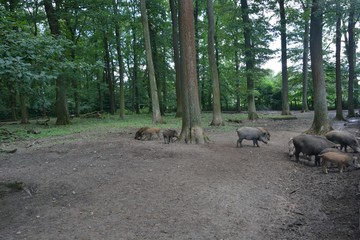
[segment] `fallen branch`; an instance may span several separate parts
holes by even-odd
[[[18,150],[16,148],[14,149],[8,150],[4,149],[0,149],[0,152],[9,153],[14,153]]]

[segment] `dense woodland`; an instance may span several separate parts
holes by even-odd
[[[356,75],[359,71],[358,54],[355,47],[359,41],[360,0],[287,0],[222,0],[192,1],[162,0],[154,1],[131,0],[0,0],[0,120],[19,120],[25,124],[30,117],[52,116],[57,118],[57,124],[70,124],[70,117],[96,111],[119,115],[120,120],[128,114],[153,112],[153,122],[159,123],[164,114],[170,113],[183,118],[183,130],[188,120],[190,126],[199,125],[197,114],[201,111],[214,111],[213,125],[222,125],[221,111],[247,111],[250,119],[257,119],[256,110],[281,110],[284,115],[291,114],[291,110],[314,110],[322,113],[329,108],[337,110],[337,118],[343,118],[342,109],[348,109],[348,116],[355,116],[355,109],[359,107],[359,87]],[[265,68],[266,63],[279,61],[280,55],[282,70],[277,72],[270,68]],[[274,42],[282,40],[277,49],[273,49]],[[315,119],[321,120],[320,114],[315,114]]]

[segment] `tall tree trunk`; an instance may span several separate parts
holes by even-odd
[[[29,122],[28,116],[27,99],[26,95],[22,93],[18,94],[20,95],[20,100],[21,116],[21,123],[24,124],[28,124]]]
[[[251,22],[249,16],[249,10],[247,0],[241,0],[242,17],[243,23],[244,36],[245,46],[245,65],[247,84],[247,89],[248,111],[248,120],[254,120],[259,118],[256,112],[256,108],[254,96],[254,80],[255,62],[253,50],[251,42]]]
[[[145,0],[141,0],[140,2],[142,22],[143,26],[144,34],[145,47],[146,51],[147,63],[148,70],[150,83],[151,95],[152,105],[153,123],[163,123],[163,122],[160,111],[157,88],[156,83],[154,67],[153,63],[151,50],[150,37],[148,21],[146,6],[146,2]]]
[[[56,117],[57,115],[56,125],[65,125],[70,124],[70,120],[67,103],[66,89],[66,81],[65,77],[61,74],[57,77],[56,82]],[[44,5],[46,14],[50,28],[51,34],[55,37],[59,37],[61,34],[60,30],[60,26],[57,13],[56,13],[51,0],[44,0]]]
[[[178,22],[178,12],[176,7],[175,0],[169,0],[170,8],[171,12],[172,26],[172,42],[174,54],[174,61],[176,76],[176,82],[175,80],[176,86],[176,117],[180,117],[182,116],[182,112],[181,87],[181,77],[180,62],[179,47],[179,43]]]
[[[324,133],[330,130],[331,128],[329,121],[328,114],[326,94],[326,88],[324,76],[323,65],[322,40],[322,29],[323,17],[322,0],[313,0],[311,11],[310,36],[310,45],[311,65],[313,82],[314,96],[314,119],[310,131],[317,133]]]
[[[195,0],[194,7],[195,5],[194,12],[193,10],[194,14],[195,34],[195,42],[196,56],[196,60],[197,82],[199,87],[200,85],[198,95],[199,95],[200,107],[201,109],[205,108],[205,100],[202,100],[205,98],[204,93],[205,89],[204,88],[204,84],[202,80],[201,82],[200,63],[200,52],[199,47],[200,49],[200,42],[199,44],[200,39],[199,34],[199,0]]]
[[[285,11],[284,0],[279,0],[278,3],[279,3],[280,13],[280,22],[281,44],[281,51],[282,73],[282,115],[290,115],[289,105],[288,94],[289,90],[288,89],[288,81],[287,60],[287,48],[286,19],[286,15]]]
[[[303,81],[302,102],[302,112],[308,112],[309,110],[307,97],[308,85],[308,64],[309,44],[309,28],[310,8],[310,0],[305,0],[305,3],[303,3],[304,17],[305,24],[304,26],[303,47],[303,53],[302,62],[303,62],[302,67],[303,77],[302,75]]]
[[[119,115],[120,119],[124,119],[125,117],[125,102],[124,81],[124,66],[120,40],[120,32],[118,8],[118,4],[117,0],[113,0],[113,7],[114,15],[116,16],[115,25],[115,37],[116,43],[117,57],[119,68]]]
[[[183,83],[183,110],[182,125],[181,138],[184,138],[186,142],[204,144],[206,139],[201,124],[201,116],[198,92],[198,88],[196,66],[196,58],[194,21],[193,8],[192,1],[179,1],[179,28],[180,44],[181,68],[183,72],[182,85]]]
[[[140,98],[139,93],[138,73],[138,64],[139,66],[137,53],[136,51],[137,47],[136,38],[137,38],[135,29],[133,29],[133,51],[134,55],[133,60],[134,61],[133,68],[132,80],[133,86],[133,109],[137,115],[138,114],[140,113],[140,109],[139,104],[140,104],[139,99]]]
[[[336,55],[336,106],[336,114],[335,118],[339,120],[344,120],[342,105],[342,96],[341,75],[341,17],[342,17],[340,4],[337,0],[336,5]]]
[[[213,8],[213,0],[207,0],[207,6],[208,28],[208,49],[209,63],[211,70],[212,83],[213,97],[213,117],[212,121],[209,125],[217,126],[224,125],[224,122],[221,113],[220,90],[219,78],[215,54],[214,38],[215,32]]]
[[[110,60],[111,62],[109,50],[109,45],[106,33],[104,30],[103,34],[103,38],[104,54],[105,76],[106,82],[108,87],[109,99],[110,114],[114,115],[115,111],[115,105],[114,86],[113,81],[111,75],[111,65]]]
[[[355,6],[354,1],[350,1],[349,17],[348,24],[348,37],[347,54],[349,67],[348,86],[348,117],[353,117],[355,116],[354,105],[354,93],[355,71],[355,55],[356,51],[355,46],[355,31],[354,33],[356,23],[354,18],[355,10]]]

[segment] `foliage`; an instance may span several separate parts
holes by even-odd
[[[20,113],[19,94],[25,94],[28,98],[27,104],[31,117],[46,114],[53,116],[56,96],[55,80],[60,73],[66,78],[69,113],[75,113],[78,105],[80,114],[102,109],[108,112],[110,100],[109,84],[106,80],[104,57],[105,56],[104,37],[107,37],[111,68],[111,80],[115,85],[114,91],[116,107],[119,107],[119,67],[115,38],[115,25],[119,25],[122,58],[124,67],[125,99],[127,115],[135,112],[146,113],[151,112],[151,102],[150,98],[139,4],[138,0],[116,1],[117,15],[114,10],[114,1],[74,0],[56,1],[61,30],[61,35],[58,39],[51,36],[42,1],[31,0],[27,1],[0,1],[0,92],[0,120],[11,119],[14,111]],[[245,62],[240,2],[231,0],[214,1],[214,10],[216,25],[216,46],[221,95],[222,110],[236,110],[236,96],[240,95],[241,108],[246,110],[247,102],[245,68]],[[281,77],[264,69],[263,65],[279,52],[270,46],[276,41],[279,33],[279,20],[277,1],[249,1],[250,15],[254,29],[252,42],[256,59],[256,70],[252,73],[256,79],[254,92],[258,109],[281,109]],[[161,108],[163,114],[176,111],[175,74],[171,36],[171,20],[168,0],[160,1],[147,1],[147,5],[153,50],[153,55]],[[288,48],[289,68],[289,101],[292,109],[300,109],[302,98],[302,44],[306,17],[301,0],[286,1]],[[198,62],[199,88],[202,110],[212,110],[212,89],[207,54],[207,37],[206,2],[198,0],[198,22],[197,37],[199,57]],[[329,108],[333,108],[335,100],[334,36],[335,16],[335,0],[327,1],[324,22],[324,61]],[[342,73],[344,106],[347,106],[347,69],[346,48],[343,47]],[[349,0],[342,3],[343,23],[348,21]],[[309,81],[308,102],[312,108],[312,85]],[[356,37],[359,42],[360,31],[357,24]],[[343,25],[343,32],[345,35],[347,25]],[[356,0],[354,5],[357,9],[359,5]],[[357,93],[355,102],[359,102]],[[360,91],[356,85],[355,91]]]

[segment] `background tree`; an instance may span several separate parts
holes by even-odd
[[[66,85],[66,80],[64,75],[58,75],[56,82],[56,117],[57,115],[56,125],[66,125],[70,123],[70,119],[69,114],[67,102]],[[59,38],[61,34],[59,21],[58,16],[54,8],[51,0],[44,0],[44,5],[48,21],[50,27],[51,33],[54,37]],[[58,60],[61,61],[61,59]]]
[[[154,67],[152,57],[149,28],[147,15],[146,8],[146,2],[145,0],[141,0],[141,12],[142,20],[144,31],[145,49],[146,49],[147,64],[149,76],[150,84],[151,95],[152,107],[153,119],[153,123],[162,123],[163,121],[161,116],[158,98],[157,88],[156,83]]]
[[[311,10],[310,37],[310,46],[311,64],[312,74],[314,93],[314,118],[313,123],[310,130],[316,133],[323,133],[329,131],[331,127],[329,122],[326,95],[326,91],[323,64],[322,36],[323,12],[323,4],[322,0],[313,0]]]
[[[216,60],[215,56],[215,52],[214,39],[215,31],[213,11],[213,4],[212,0],[208,0],[207,3],[208,28],[208,49],[209,63],[211,71],[211,75],[213,88],[213,118],[211,123],[209,124],[215,126],[224,125],[224,121],[223,121],[221,113],[220,92],[219,76],[218,73]]]
[[[304,27],[303,41],[302,68],[302,78],[303,82],[302,93],[302,111],[305,112],[309,111],[308,102],[308,93],[307,95],[308,89],[308,66],[309,44],[309,33],[310,25],[309,27],[310,13],[310,0],[303,0],[305,1],[301,1],[303,11]]]
[[[336,58],[336,109],[336,114],[335,118],[339,120],[344,120],[343,114],[342,101],[342,96],[341,75],[341,35],[342,37],[341,30],[341,21],[342,13],[340,4],[337,0],[336,3]]]
[[[199,100],[198,95],[198,89],[196,68],[195,39],[193,9],[192,1],[179,1],[179,25],[180,47],[181,69],[183,72],[182,76],[183,102],[183,112],[182,123],[181,138],[184,138],[186,142],[204,144],[205,140],[203,129],[201,126],[201,117]]]
[[[251,22],[249,16],[249,9],[248,5],[247,0],[241,0],[241,5],[243,25],[244,42],[245,62],[246,66],[245,69],[245,73],[247,81],[247,91],[248,113],[248,119],[253,120],[258,118],[256,111],[255,101],[254,94],[254,81],[255,61],[253,51],[253,46],[251,43],[251,33],[252,35]]]
[[[286,15],[284,3],[284,0],[278,0],[280,12],[280,24],[281,46],[281,54],[282,72],[281,70],[282,76],[282,115],[288,115],[290,114],[288,97],[288,82],[287,61],[287,44],[286,23]]]

